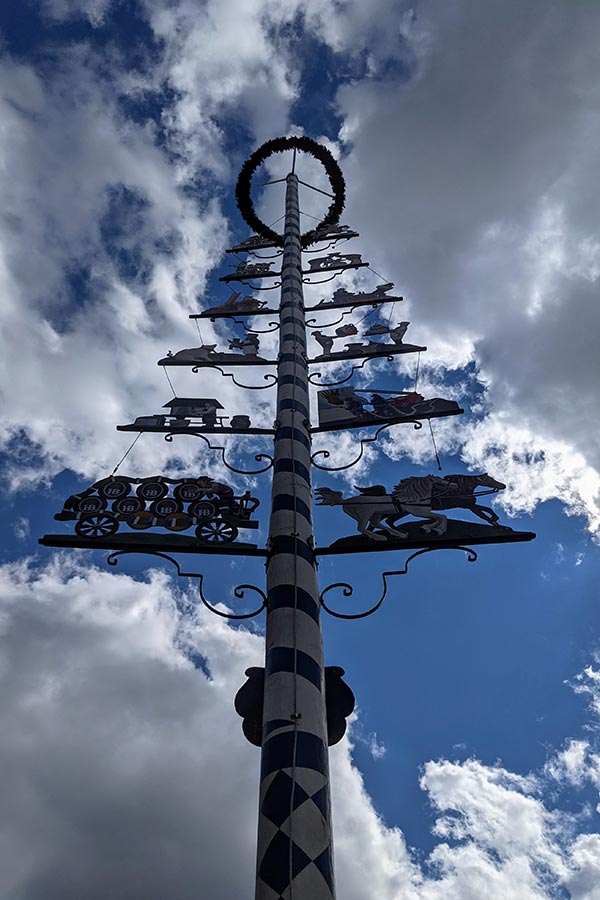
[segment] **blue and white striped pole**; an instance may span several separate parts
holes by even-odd
[[[256,900],[334,900],[332,827],[331,823],[323,652],[313,535],[308,383],[297,177],[293,172],[287,176],[286,205],[280,316],[280,354],[278,364],[277,427],[275,442],[267,583],[266,661],[262,742]]]

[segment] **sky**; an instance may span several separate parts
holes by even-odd
[[[302,132],[330,147],[345,174],[348,198],[342,221],[361,233],[348,247],[372,267],[337,282],[365,291],[388,279],[405,299],[393,314],[412,322],[406,339],[428,347],[419,368],[419,391],[458,400],[466,413],[433,424],[443,472],[488,472],[508,487],[492,501],[504,524],[538,534],[534,543],[481,547],[475,564],[456,551],[429,554],[389,581],[388,599],[376,615],[356,623],[323,618],[326,664],[343,666],[358,703],[347,737],[331,751],[337,894],[345,900],[481,900],[600,900],[600,641],[599,632],[600,446],[596,424],[598,386],[600,6],[593,0],[414,0],[5,0],[0,9],[0,327],[2,496],[0,579],[1,766],[0,893],[7,900],[168,900],[250,898],[253,891],[259,752],[244,740],[232,701],[248,666],[262,664],[264,620],[231,626],[198,605],[197,583],[140,556],[111,569],[100,551],[51,551],[37,544],[38,536],[64,528],[52,519],[68,495],[109,474],[131,444],[114,426],[159,411],[172,392],[156,362],[168,352],[200,344],[190,314],[227,299],[219,277],[232,269],[225,248],[249,235],[233,201],[239,166],[265,139]],[[133,476],[211,474],[260,498],[258,542],[266,537],[270,476],[234,477],[197,441],[144,435],[119,471]],[[350,472],[315,477],[314,483],[351,494],[355,485],[386,484],[437,471],[429,430],[391,428]],[[322,558],[319,585],[352,581],[355,596],[327,595],[334,608],[353,613],[371,605],[381,592],[380,572],[402,568],[405,553]],[[177,393],[218,397],[230,415],[250,412],[255,423],[273,420],[273,391],[244,392],[216,373],[173,370]],[[260,560],[199,558],[209,599],[240,611],[231,589],[240,582],[264,583]],[[368,363],[356,385],[407,388],[415,382],[415,359]],[[353,522],[340,510],[323,506],[315,515],[318,544],[352,534]],[[315,437],[339,465],[356,453],[356,434]],[[228,459],[243,466],[269,442],[249,437],[228,446]],[[202,323],[202,342],[226,346],[227,327]],[[259,208],[274,221],[282,198],[275,187]]]

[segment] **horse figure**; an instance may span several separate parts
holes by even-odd
[[[447,530],[447,517],[432,510],[432,500],[434,489],[452,491],[452,487],[445,479],[430,475],[423,477],[411,477],[404,479],[394,488],[390,496],[383,485],[378,485],[366,488],[357,487],[359,494],[344,499],[342,493],[328,488],[316,488],[319,505],[341,505],[344,512],[356,521],[358,531],[371,540],[384,541],[388,539],[386,535],[377,533],[375,528],[382,528],[393,537],[406,538],[408,533],[395,528],[394,521],[408,514],[428,521],[421,527],[425,533],[435,532],[440,535]]]
[[[443,480],[447,483],[445,487],[434,486],[431,501],[431,510],[444,510],[464,507],[489,524],[497,526],[499,518],[495,511],[489,507],[477,505],[477,498],[483,494],[496,493],[500,490],[505,489],[506,485],[494,479],[486,473],[482,473],[474,475],[456,474],[445,475]],[[408,510],[386,518],[385,523],[388,527],[393,528],[398,520],[408,514]],[[475,490],[479,487],[487,489],[476,495]]]
[[[489,507],[477,505],[477,497],[486,494],[494,494],[506,488],[506,485],[485,473],[470,475],[458,474],[445,475],[445,480],[454,485],[455,489],[451,493],[438,495],[434,490],[432,509],[466,508],[480,518],[492,525],[497,525],[499,518],[495,511]],[[474,492],[479,486],[486,489],[478,494]]]

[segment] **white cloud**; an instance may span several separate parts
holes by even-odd
[[[419,38],[405,38],[414,47],[412,78],[406,81],[357,80],[338,91],[338,102],[350,155],[345,161],[351,220],[358,222],[375,269],[390,273],[407,295],[433,360],[451,366],[470,357],[476,359],[490,412],[475,432],[465,431],[464,456],[470,464],[508,428],[510,440],[500,442],[499,469],[511,469],[513,489],[509,505],[516,511],[528,511],[545,496],[559,497],[572,512],[586,516],[591,531],[599,532],[600,445],[590,424],[600,380],[595,339],[599,327],[597,293],[600,258],[597,230],[598,105],[597,50],[600,11],[553,2],[468,4],[431,1],[418,5]],[[391,6],[382,14],[387,28],[392,29],[401,18]],[[535,458],[510,459],[515,439],[517,456],[526,448]]]
[[[3,61],[4,127],[0,143],[5,168],[6,218],[0,241],[5,334],[4,373],[17,378],[21,403],[8,406],[3,438],[25,434],[33,448],[13,477],[15,484],[71,466],[91,477],[107,472],[126,447],[124,438],[112,433],[113,422],[155,410],[164,400],[165,381],[152,364],[167,349],[194,344],[186,317],[225,245],[226,228],[217,203],[204,200],[198,210],[186,189],[202,178],[206,197],[217,190],[214,181],[234,176],[224,148],[241,120],[259,140],[288,129],[290,108],[298,92],[303,61],[290,37],[302,24],[344,57],[368,62],[337,96],[349,156],[342,161],[349,185],[349,217],[360,227],[365,254],[407,294],[406,312],[431,352],[423,359],[422,384],[439,383],[445,369],[478,360],[474,382],[485,388],[482,421],[471,427],[435,423],[441,452],[460,452],[472,469],[488,468],[511,485],[502,500],[510,513],[528,512],[544,499],[559,498],[570,512],[585,516],[593,533],[600,528],[600,456],[594,430],[588,426],[598,383],[596,286],[600,268],[594,198],[597,145],[594,14],[537,1],[524,15],[521,4],[421,4],[414,13],[409,5],[295,2],[284,7],[268,0],[203,6],[182,0],[144,7],[162,50],[142,72],[126,71],[116,55],[110,85],[89,47],[64,52],[53,74]],[[168,144],[159,147],[155,125],[125,119],[114,96],[141,97],[167,86],[175,92],[162,117]],[[117,243],[129,252],[136,272],[125,277],[105,245],[100,223],[113,212],[110,197],[129,190],[129,214],[118,226]],[[391,457],[431,458],[423,442],[403,428],[382,443]],[[48,15],[106,17],[107,4],[54,2],[44,6]],[[71,307],[65,273],[83,269],[88,277],[86,304],[77,312]],[[234,413],[237,394],[220,378],[209,383]],[[149,465],[144,439],[131,457],[137,471]],[[195,392],[198,381],[178,371],[177,390]],[[154,465],[167,465],[166,447],[152,440]],[[177,443],[182,464],[191,464],[195,443]],[[258,407],[255,415],[270,420],[270,410]]]
[[[22,562],[0,568],[0,669],[3,730],[0,751],[5,786],[0,820],[1,894],[23,900],[115,897],[183,900],[197,883],[215,900],[248,894],[253,879],[259,753],[244,741],[232,701],[247,666],[262,664],[262,637],[243,629],[234,629],[196,605],[193,591],[188,595],[156,569],[143,581],[83,566],[73,557],[35,569]],[[578,834],[573,817],[552,807],[546,783],[576,790],[588,780],[593,751],[574,741],[550,759],[545,771],[525,776],[472,759],[459,763],[444,759],[425,763],[420,781],[435,813],[436,848],[423,864],[407,847],[401,831],[380,819],[352,762],[353,728],[349,738],[331,750],[338,892],[348,900],[380,895],[395,900],[475,900],[486,895],[511,900],[549,900],[566,887],[577,900],[597,900],[598,832]]]
[[[27,540],[30,536],[30,523],[28,518],[24,516],[18,516],[13,525],[13,529],[14,533],[19,540]]]
[[[0,151],[4,217],[0,227],[0,270],[2,337],[1,369],[5,385],[11,384],[11,393],[3,396],[2,442],[16,450],[8,477],[16,486],[51,476],[68,467],[91,478],[109,473],[130,442],[130,437],[115,433],[114,426],[132,421],[135,415],[156,413],[172,392],[155,362],[169,350],[200,343],[187,314],[197,309],[196,296],[203,293],[207,273],[221,255],[228,229],[216,201],[197,203],[179,187],[177,166],[155,143],[152,131],[123,119],[108,86],[95,74],[92,60],[81,50],[66,54],[63,65],[44,78],[25,64],[0,61],[2,75]],[[152,441],[141,439],[129,460],[131,471],[148,473],[149,467],[166,467],[174,452],[158,438]],[[220,398],[231,416],[248,400],[215,372],[202,378],[202,389]],[[199,392],[198,377],[179,369],[171,375],[177,392],[186,396]],[[178,466],[189,466],[198,449],[198,441],[177,442]],[[253,400],[254,420],[273,420],[268,400]],[[214,336],[212,326],[202,326],[206,343]],[[130,254],[124,270],[118,269],[124,254]],[[118,244],[117,252],[106,243],[112,240]]]

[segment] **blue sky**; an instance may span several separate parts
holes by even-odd
[[[598,598],[600,511],[600,450],[597,437],[598,335],[598,9],[559,2],[371,2],[134,0],[48,0],[5,4],[0,11],[0,182],[3,198],[0,237],[3,504],[1,566],[3,719],[8,723],[0,749],[8,800],[2,822],[1,896],[16,900],[112,897],[189,898],[200,879],[213,900],[252,895],[259,753],[245,742],[231,703],[247,666],[261,664],[263,623],[234,628],[196,608],[194,584],[132,557],[112,571],[101,552],[52,553],[36,544],[67,496],[110,472],[131,441],[113,427],[156,412],[172,395],[156,359],[199,342],[190,314],[227,298],[219,279],[232,265],[224,249],[248,234],[233,201],[241,162],[263,141],[294,130],[325,142],[338,158],[348,184],[344,222],[361,233],[350,245],[407,298],[394,314],[411,322],[408,339],[430,348],[421,358],[420,392],[459,400],[466,415],[433,423],[444,472],[488,471],[509,486],[493,503],[505,523],[538,533],[535,543],[481,547],[477,563],[444,551],[414,560],[407,575],[393,578],[381,612],[357,623],[324,618],[326,662],[343,666],[359,705],[348,738],[332,752],[338,894],[349,900],[378,894],[396,900],[479,897],[596,900],[600,895]],[[315,472],[314,483],[344,490],[436,471],[428,430],[397,426],[350,473],[337,477]],[[226,480],[217,458],[189,438],[167,444],[156,434],[142,437],[121,471],[131,475],[212,473]],[[322,558],[320,586],[343,580],[354,583],[356,601],[331,596],[332,605],[356,611],[380,596],[380,571],[402,567],[404,554]],[[171,371],[179,395],[219,396],[229,414],[250,411],[257,424],[272,420],[273,391],[241,392],[219,375]],[[260,561],[214,561],[200,557],[210,599],[229,604],[234,584],[263,579]],[[359,385],[411,386],[415,359],[369,363]],[[339,510],[323,506],[315,514],[318,544],[352,533],[353,522]],[[348,461],[357,438],[327,434],[314,443]],[[269,476],[257,476],[247,483],[261,500],[259,539],[267,528]],[[268,448],[268,439],[229,447],[234,461]],[[226,344],[227,328],[202,324],[204,341]],[[346,283],[370,290],[379,280],[369,271]],[[264,208],[266,216],[280,202],[275,192]]]

